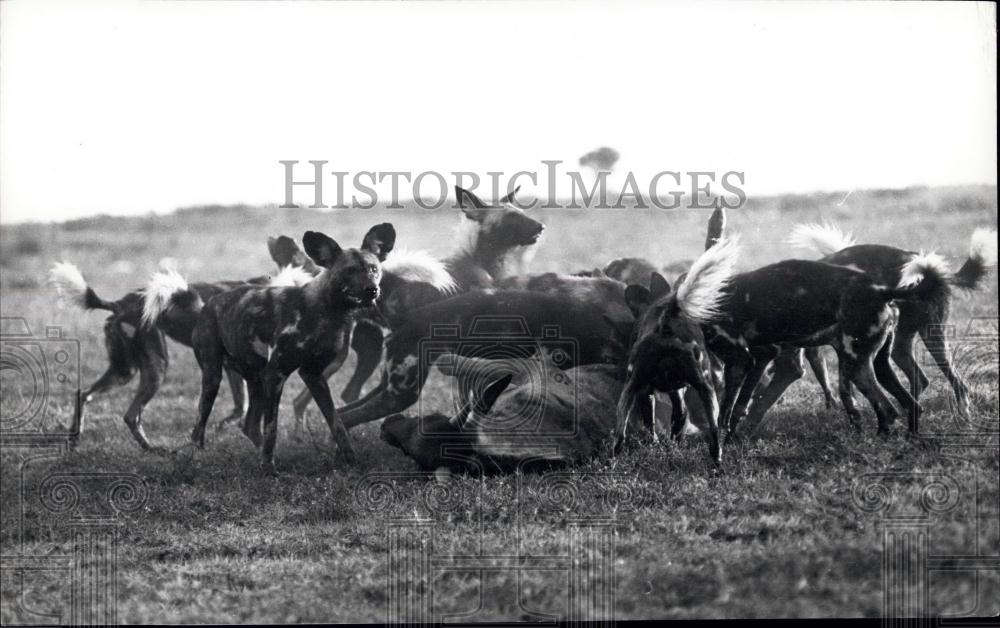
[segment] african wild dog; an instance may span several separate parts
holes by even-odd
[[[386,343],[386,356],[381,383],[361,399],[344,407],[342,417],[347,428],[403,411],[416,402],[436,357],[433,351],[469,355],[481,350],[483,339],[479,336],[485,328],[491,354],[506,355],[509,349],[530,353],[552,341],[568,342],[574,348],[560,361],[560,367],[567,368],[583,364],[622,363],[631,322],[616,326],[598,307],[591,304],[540,293],[516,291],[472,291],[412,311],[408,321],[393,331]],[[435,336],[435,330],[449,330],[448,337]]]
[[[189,347],[195,317],[183,308],[167,312],[153,325],[144,324],[144,309],[149,297],[157,297],[182,285],[186,290],[189,286],[176,273],[161,273],[151,286],[130,292],[116,301],[101,299],[84,279],[78,268],[68,263],[56,263],[50,273],[50,282],[54,284],[62,301],[68,301],[84,310],[101,309],[112,312],[104,324],[104,341],[109,360],[108,368],[93,384],[78,395],[70,430],[77,438],[83,430],[85,405],[96,395],[126,384],[139,372],[139,386],[123,418],[138,444],[145,450],[165,451],[160,447],[152,447],[142,426],[142,411],[157,392],[165,377],[169,362],[165,336]],[[191,298],[201,302],[216,294],[244,284],[265,285],[271,277],[260,276],[243,281],[223,281],[211,283],[194,283],[190,285]],[[282,237],[267,239],[272,259],[281,267],[295,264],[297,246],[290,238]],[[227,368],[226,372],[234,402],[233,416],[241,416],[245,410],[244,384],[236,373]]]
[[[637,316],[637,338],[629,353],[627,382],[619,401],[615,445],[621,444],[636,397],[652,389],[669,390],[690,384],[696,392],[710,426],[706,436],[713,461],[721,463],[720,427],[732,431],[747,404],[764,371],[783,348],[832,344],[838,352],[841,381],[854,383],[874,407],[880,432],[885,433],[896,412],[880,387],[885,386],[909,411],[916,403],[889,368],[873,368],[873,358],[879,366],[884,362],[897,312],[893,300],[920,298],[933,291],[937,283],[944,280],[934,260],[921,256],[909,262],[898,285],[892,288],[877,284],[872,277],[855,270],[819,262],[787,260],[733,276],[737,249],[732,240],[723,240],[702,255],[673,292],[664,280],[659,287],[630,286],[626,295]],[[724,362],[724,399],[720,410],[711,380],[709,351]],[[841,386],[841,398],[852,424],[859,425],[859,414]]]
[[[935,256],[934,260],[945,280],[937,282],[918,298],[899,302],[899,319],[890,353],[892,360],[905,372],[910,384],[910,395],[917,400],[929,383],[913,354],[915,339],[918,334],[939,368],[952,386],[959,410],[967,418],[970,412],[967,386],[951,364],[947,336],[941,332],[948,321],[952,286],[970,291],[978,289],[989,268],[997,264],[997,236],[995,231],[981,228],[975,230],[971,236],[968,257],[956,273],[949,274],[943,260]],[[895,285],[899,283],[905,267],[921,254],[885,245],[857,245],[852,237],[833,225],[803,224],[795,227],[788,241],[795,246],[813,249],[824,255],[820,261],[863,271],[883,285]],[[802,375],[799,352],[785,352],[775,363],[775,373],[771,382],[757,395],[750,410],[748,428],[754,428],[768,407],[775,403],[787,387]],[[819,347],[805,349],[805,356],[814,364],[819,355]],[[824,374],[813,368],[825,389],[829,387],[822,379]],[[914,422],[919,420],[919,415],[911,418]]]
[[[204,446],[205,429],[221,380],[223,366],[227,364],[247,380],[250,402],[243,426],[244,433],[260,450],[262,469],[273,475],[278,412],[282,389],[289,375],[297,371],[316,401],[344,458],[353,460],[353,452],[346,431],[337,414],[323,370],[345,353],[353,323],[353,315],[360,308],[372,306],[378,298],[382,276],[379,259],[383,248],[392,248],[396,235],[392,224],[384,223],[371,228],[360,249],[343,250],[332,238],[311,230],[303,235],[304,251],[324,270],[304,286],[270,287],[240,287],[210,298],[201,311],[192,335],[192,343],[202,374],[198,422],[192,433],[192,440],[199,448]]]
[[[392,330],[405,323],[408,313],[417,308],[446,298],[456,293],[491,287],[496,279],[523,272],[534,253],[534,249],[544,229],[544,224],[530,217],[513,204],[518,188],[499,200],[495,206],[487,204],[471,192],[456,185],[455,190],[457,202],[463,213],[458,232],[459,248],[443,260],[444,270],[424,280],[420,277],[401,277],[383,284],[381,298],[374,311],[360,314],[353,334],[352,346],[357,356],[357,366],[341,397],[346,402],[356,401],[365,383],[376,370],[383,356],[384,328]],[[300,424],[311,398],[304,390],[294,401],[296,425]]]

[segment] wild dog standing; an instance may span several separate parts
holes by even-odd
[[[393,331],[386,344],[386,356],[381,383],[360,400],[344,407],[342,417],[348,428],[403,411],[416,402],[437,354],[445,352],[466,356],[476,354],[486,341],[492,354],[510,356],[509,350],[529,352],[550,343],[570,343],[576,355],[566,355],[559,365],[563,369],[578,365],[604,363],[621,364],[624,358],[629,324],[618,327],[605,316],[600,308],[576,300],[559,298],[540,293],[513,291],[482,292],[472,291],[414,310],[406,323]],[[434,331],[444,329],[450,331],[447,337],[435,336]]]
[[[144,432],[142,424],[142,411],[157,392],[165,377],[169,363],[165,336],[189,347],[194,318],[183,308],[168,312],[154,325],[144,324],[144,311],[149,316],[148,302],[155,302],[178,290],[190,290],[190,298],[199,302],[221,292],[246,283],[265,285],[271,278],[262,276],[246,280],[188,284],[175,272],[158,273],[152,283],[144,289],[132,291],[116,301],[101,299],[84,279],[78,268],[68,263],[56,263],[50,273],[50,282],[55,285],[61,300],[70,302],[84,310],[101,309],[112,312],[104,324],[104,341],[109,360],[108,368],[96,381],[79,395],[74,410],[74,415],[70,431],[77,436],[83,431],[85,405],[96,395],[130,382],[138,370],[139,386],[123,418],[138,444],[145,450],[164,450],[152,446]],[[294,264],[297,246],[289,238],[269,238],[268,245],[272,257],[279,266]],[[234,372],[226,369],[234,404],[233,415],[243,416],[245,399],[242,379]]]
[[[353,322],[352,316],[358,309],[372,306],[378,297],[381,272],[379,257],[381,247],[393,247],[395,231],[389,222],[372,227],[360,249],[343,250],[334,240],[321,233],[309,231],[302,236],[305,252],[324,270],[306,285],[271,288],[240,287],[210,299],[200,313],[192,338],[196,357],[202,370],[202,388],[199,403],[199,418],[191,437],[197,447],[203,447],[205,429],[221,380],[223,365],[228,364],[247,380],[251,400],[242,430],[260,450],[262,468],[267,473],[274,473],[273,457],[277,433],[277,415],[282,390],[287,377],[297,370],[320,409],[343,456],[350,461],[353,452],[345,429],[337,415],[323,370],[345,352]]]
[[[879,385],[885,386],[908,409],[917,404],[888,369],[873,370],[873,360],[886,343],[896,319],[892,300],[918,298],[932,291],[940,278],[936,265],[921,257],[910,262],[900,286],[891,288],[877,284],[869,275],[847,268],[818,262],[788,260],[736,275],[731,274],[738,249],[725,239],[702,255],[673,293],[630,286],[626,295],[638,315],[638,337],[630,352],[626,386],[619,401],[616,446],[621,444],[637,395],[653,389],[666,390],[687,384],[694,387],[708,417],[710,454],[716,463],[722,462],[718,426],[734,430],[729,417],[740,417],[765,369],[784,347],[803,347],[830,344],[838,351],[841,381],[854,383],[870,402],[878,418],[879,431],[885,433],[896,412]],[[711,382],[709,350],[724,362],[724,399],[720,409]],[[841,386],[841,398],[852,424],[858,425],[860,415]]]
[[[357,366],[342,395],[343,401],[350,402],[357,400],[364,384],[376,370],[383,356],[383,328],[394,329],[405,322],[407,315],[411,310],[465,291],[491,287],[495,279],[524,272],[534,252],[534,247],[544,229],[544,224],[532,218],[512,204],[519,187],[493,205],[487,204],[471,192],[456,185],[455,190],[457,202],[463,213],[458,235],[459,249],[443,260],[445,273],[435,272],[432,282],[403,278],[402,273],[398,275],[402,280],[383,286],[383,294],[375,312],[365,313],[360,316],[352,338],[352,347],[357,355]],[[304,390],[295,400],[294,406],[297,425],[302,419],[311,397]]]
[[[938,274],[944,279],[931,285],[917,298],[899,303],[899,319],[890,358],[905,372],[910,384],[910,394],[917,400],[928,384],[927,378],[913,354],[916,335],[920,336],[933,359],[952,387],[960,412],[967,417],[969,413],[968,390],[960,375],[952,368],[947,337],[941,331],[948,320],[952,286],[971,291],[979,288],[989,268],[997,264],[997,236],[995,231],[982,228],[975,230],[971,237],[968,256],[958,272],[950,274],[944,261],[938,256],[924,256],[936,265]],[[832,225],[804,224],[796,226],[789,239],[793,245],[816,250],[825,256],[819,261],[862,270],[882,285],[896,285],[901,281],[905,268],[922,254],[885,245],[856,245],[853,238]],[[753,402],[761,409],[759,413],[751,406],[749,427],[753,427],[789,385],[801,376],[800,355],[790,351],[775,362],[775,377]],[[812,364],[819,358],[818,348],[808,348],[805,353]],[[815,369],[818,380],[823,375]]]

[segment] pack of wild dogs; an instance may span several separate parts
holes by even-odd
[[[140,383],[123,417],[137,443],[155,452],[143,429],[143,411],[163,382],[168,366],[167,337],[192,349],[201,371],[201,390],[191,439],[198,448],[204,447],[208,420],[225,374],[235,406],[218,428],[241,419],[243,432],[258,450],[263,472],[273,474],[280,398],[287,379],[296,371],[306,387],[294,401],[294,433],[299,436],[311,400],[325,419],[340,458],[354,460],[349,429],[382,418],[381,438],[428,470],[509,471],[518,467],[575,464],[601,453],[619,453],[633,415],[653,442],[658,442],[658,417],[669,402],[669,435],[675,440],[694,430],[703,434],[713,465],[722,465],[722,443],[748,437],[809,363],[821,386],[827,408],[836,404],[821,347],[830,345],[837,355],[839,400],[854,430],[863,429],[853,392],[855,387],[873,408],[879,433],[885,435],[902,411],[910,434],[918,434],[922,410],[919,399],[929,382],[913,355],[917,335],[949,383],[960,413],[970,413],[969,389],[950,361],[948,339],[936,331],[948,321],[952,289],[976,290],[998,258],[995,230],[975,229],[965,262],[953,273],[942,256],[877,244],[860,244],[831,224],[801,224],[790,230],[789,245],[809,249],[820,259],[789,259],[739,273],[740,237],[726,234],[724,210],[716,210],[709,219],[705,250],[672,284],[646,259],[624,257],[578,272],[528,274],[527,267],[545,226],[514,205],[514,192],[492,204],[456,186],[461,225],[455,252],[441,260],[423,251],[396,250],[396,231],[389,222],[372,226],[357,248],[346,248],[324,233],[307,231],[299,242],[287,236],[270,237],[267,246],[279,269],[269,276],[191,284],[175,271],[156,272],[147,286],[111,302],[98,296],[72,263],[56,263],[50,275],[62,301],[111,312],[104,325],[108,370],[78,395],[71,431],[82,433],[87,401],[138,376]],[[403,414],[417,405],[429,374],[435,370],[454,383],[453,411]],[[354,350],[356,367],[336,406],[328,382]],[[379,382],[362,396],[363,385],[381,367]],[[892,363],[906,376],[908,386],[900,382]]]

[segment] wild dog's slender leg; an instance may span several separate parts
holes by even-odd
[[[104,342],[109,362],[107,370],[88,388],[77,395],[72,422],[68,429],[75,439],[83,431],[84,413],[84,406],[92,399],[93,395],[102,393],[114,387],[127,384],[134,376],[137,367],[135,363],[136,353],[132,340],[136,328],[130,328],[134,331],[132,336],[127,335],[121,325],[123,321],[113,316],[107,319],[104,326]]]
[[[99,377],[91,386],[80,393],[75,403],[73,419],[69,429],[72,434],[78,435],[83,432],[84,412],[84,406],[96,394],[102,393],[112,388],[126,384],[134,377],[134,371],[130,369],[128,373],[119,372],[114,365],[109,365],[108,370]]]
[[[354,453],[345,427],[337,414],[327,381],[322,372],[313,372],[300,369],[299,373],[300,377],[305,383],[315,400],[329,427],[332,440],[336,443],[341,454],[347,461],[354,462]]]
[[[853,393],[852,374],[853,363],[848,364],[838,350],[839,376],[839,395],[846,414],[851,425],[854,430],[860,432],[862,429],[861,417],[859,412],[856,407]]]
[[[163,448],[153,448],[147,438],[142,427],[142,412],[145,406],[157,392],[165,376],[168,363],[166,344],[163,334],[157,330],[149,332],[137,332],[135,337],[140,378],[138,389],[123,418],[124,421],[141,447],[147,450],[159,450]]]
[[[232,412],[220,422],[216,429],[221,430],[228,424],[232,422],[243,418],[248,410],[248,403],[246,385],[243,379],[235,370],[228,366],[224,366],[224,370],[230,389],[234,403],[234,407]]]
[[[822,390],[826,408],[831,409],[835,407],[834,392],[829,380],[829,375],[826,362],[820,347],[809,347],[804,350],[805,357],[810,365],[814,375]]]
[[[775,347],[757,347],[752,351],[753,364],[745,376],[730,419],[729,434],[734,435],[738,425],[747,413],[747,407],[759,385],[761,379],[768,367],[779,353],[779,348]]]
[[[746,350],[734,348],[725,359],[724,382],[724,395],[720,412],[719,421],[720,427],[727,433],[731,428],[730,423],[735,405],[745,379],[751,367],[752,358]]]
[[[386,364],[382,383],[374,395],[367,395],[364,400],[345,406],[341,416],[345,426],[349,429],[355,426],[382,418],[391,414],[404,411],[417,401],[430,369],[425,365],[421,366],[419,356],[404,355],[389,360]]]
[[[341,413],[358,408],[371,401],[380,395],[384,394],[388,386],[387,378],[384,374],[378,385],[359,399],[359,400],[346,404],[339,409]]]
[[[164,363],[155,360],[147,362],[143,363],[140,369],[140,377],[138,389],[123,418],[134,438],[143,449],[150,450],[157,449],[152,446],[144,432],[142,425],[142,412],[145,406],[155,395],[161,385],[165,371]]]
[[[950,349],[943,329],[939,328],[933,329],[925,326],[920,329],[920,335],[927,349],[944,375],[948,380],[954,391],[961,415],[966,419],[970,417],[971,412],[968,389],[965,383],[959,374],[955,372],[950,362]]]
[[[294,429],[295,433],[299,432],[303,423],[306,409],[313,398],[308,389],[303,389],[296,397],[293,402],[293,408],[295,420]],[[328,380],[339,370],[346,358],[349,352],[349,347],[346,342],[341,351],[333,361],[323,369],[323,376]]]
[[[202,378],[199,402],[199,414],[198,421],[192,433],[191,439],[198,448],[204,448],[204,432],[214,404],[222,380],[222,365],[221,360],[217,363],[202,365]]]
[[[353,375],[341,394],[341,398],[348,403],[355,401],[359,398],[364,385],[377,369],[381,361],[384,336],[381,328],[369,321],[358,321],[353,331],[351,346],[355,352],[357,361]]]
[[[893,334],[890,333],[885,342],[876,354],[873,363],[875,375],[878,383],[896,399],[907,413],[910,432],[916,434],[919,429],[919,419],[922,412],[921,406],[901,383],[895,373],[890,363],[890,355],[893,344]]]
[[[671,438],[677,440],[682,436],[686,419],[683,401],[680,391],[674,390],[667,393],[671,403]]]
[[[768,385],[762,390],[757,391],[749,408],[748,417],[740,431],[740,435],[752,435],[758,428],[767,412],[780,398],[788,387],[804,375],[804,368],[802,362],[802,349],[783,349],[774,360],[774,373]]]
[[[910,384],[910,394],[914,399],[918,399],[929,383],[928,379],[913,354],[914,350],[916,332],[907,332],[897,331],[891,351],[892,360],[905,374]]]
[[[304,411],[308,404],[308,399],[313,399],[314,397],[307,385],[307,388],[300,392],[299,397],[296,397],[295,403],[298,403],[299,399],[303,394],[307,396],[307,402],[301,405],[302,410],[301,414],[297,412],[294,414],[293,433],[294,437],[299,437],[303,429],[305,416]],[[347,357],[349,352],[349,346],[345,343],[340,352],[334,360],[322,370],[323,377],[327,381],[340,369]],[[300,377],[305,381],[300,370]]]
[[[651,435],[653,444],[657,444],[659,441],[655,427],[655,398],[653,394],[647,395],[637,395],[636,402],[642,419],[642,423]]]
[[[719,419],[720,413],[718,401],[714,387],[704,382],[698,382],[689,386],[694,394],[690,397],[701,406],[700,410],[708,427],[704,432],[704,436],[709,448],[711,458],[717,465],[721,463],[722,451],[719,434]]]
[[[261,421],[263,413],[266,408],[266,397],[264,387],[259,375],[247,378],[247,385],[249,400],[249,406],[241,428],[241,430],[244,434],[253,444],[258,450],[261,446]]]
[[[221,339],[218,336],[214,324],[201,330],[196,326],[192,344],[196,359],[201,369],[201,387],[198,410],[198,420],[192,432],[191,438],[193,443],[200,448],[204,448],[204,432],[214,404],[221,383],[224,364],[224,351]]]
[[[875,411],[878,421],[879,433],[887,434],[892,417],[897,413],[880,387],[874,372],[872,361],[873,356],[867,353],[850,355],[845,349],[838,357],[846,367],[849,379],[869,401]]]
[[[265,403],[261,450],[260,448],[262,472],[271,476],[276,474],[274,463],[274,451],[276,443],[278,423],[278,413],[282,389],[287,378],[288,377],[269,364],[262,375],[262,383],[264,391]]]

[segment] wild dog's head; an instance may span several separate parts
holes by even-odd
[[[465,217],[460,228],[463,244],[467,251],[483,257],[502,257],[518,247],[529,247],[537,243],[546,225],[529,216],[512,204],[519,187],[509,194],[500,199],[496,205],[487,204],[471,192],[456,185],[456,199]]]
[[[334,304],[344,304],[350,307],[367,307],[374,304],[380,293],[379,286],[382,276],[380,261],[393,247],[397,235],[391,223],[382,223],[371,228],[364,238],[361,247],[357,249],[343,249],[330,237],[320,232],[308,231],[303,235],[303,244],[306,252],[313,261],[324,270],[310,284]]]
[[[712,366],[701,327],[719,318],[725,295],[725,286],[731,277],[738,250],[734,239],[722,240],[699,257],[674,291],[658,273],[653,273],[649,288],[632,284],[626,291],[626,300],[637,320],[627,366],[627,379],[618,406],[620,420],[630,412],[639,394],[673,390],[689,385],[701,392],[707,410],[717,405],[712,388]]]

